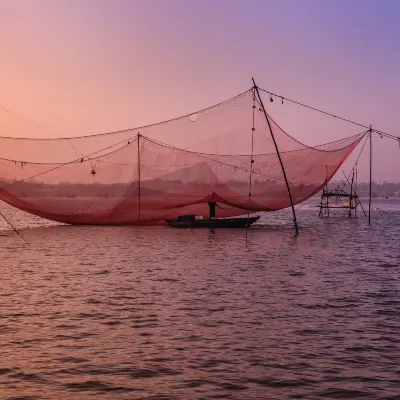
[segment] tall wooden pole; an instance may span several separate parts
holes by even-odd
[[[296,234],[297,236],[299,232],[298,228],[296,215],[295,211],[291,192],[289,184],[282,160],[280,154],[272,129],[269,119],[264,106],[261,98],[259,92],[258,88],[255,82],[254,78],[252,78],[254,86],[254,88],[257,94],[258,100],[259,100],[263,110],[264,115],[266,119],[275,148],[281,167],[288,192],[292,210],[294,223]]]
[[[358,166],[356,161],[355,168],[355,188],[354,192],[356,196],[355,205],[355,214],[357,217],[357,208],[359,201],[358,194],[357,196],[357,191],[358,173]]]
[[[140,164],[140,136],[141,136],[138,132],[137,139],[137,152],[138,174],[138,219],[140,222],[141,216],[141,187]]]
[[[353,187],[354,183],[355,171],[353,167],[352,177],[350,185],[350,191],[349,204],[349,208],[348,213],[349,219],[351,216],[351,212],[353,204]],[[355,191],[354,192],[355,194]]]
[[[370,125],[369,136],[370,134],[369,140],[370,138],[370,163],[369,190],[369,203],[368,220],[368,224],[371,224],[371,212],[372,192],[372,125]]]

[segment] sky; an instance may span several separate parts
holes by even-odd
[[[67,0],[0,0],[0,105],[47,129],[40,129],[0,109],[0,136],[51,137],[79,136],[140,126],[187,114],[227,99],[252,87],[251,77],[255,78],[258,86],[284,96],[399,136],[400,50],[399,1],[343,0],[241,0]],[[359,128],[283,102],[276,101],[267,105],[269,114],[289,133],[310,146],[343,138],[361,132]],[[374,136],[373,175],[375,181],[400,181],[400,146],[396,142]],[[368,179],[367,154],[363,154],[360,177]],[[346,169],[351,168],[355,156],[347,164]]]

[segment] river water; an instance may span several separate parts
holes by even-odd
[[[333,398],[400,399],[400,203],[393,201],[375,201],[371,227],[364,216],[348,219],[341,213],[329,218],[318,218],[318,209],[308,206],[299,209],[300,236],[294,237],[289,211],[263,215],[259,225],[247,230],[177,230],[166,227],[81,227],[59,226],[1,207],[10,218],[30,243],[31,249],[17,236],[3,231],[0,249],[1,276],[0,285],[0,399],[101,399],[310,399]]]

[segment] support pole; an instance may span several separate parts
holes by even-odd
[[[324,187],[321,195],[320,204],[320,206],[319,217],[322,217],[323,202],[324,200]]]
[[[141,185],[140,166],[140,138],[141,136],[138,132],[137,139],[137,152],[138,174],[138,219],[140,222],[141,216]]]
[[[352,179],[350,185],[350,189],[349,204],[349,208],[348,213],[349,219],[351,216],[351,212],[353,204],[353,189],[355,172],[353,168]]]
[[[370,174],[369,179],[369,202],[368,219],[368,223],[370,226],[371,222],[371,212],[372,192],[372,125],[370,125],[369,136],[370,134]]]
[[[269,119],[264,106],[261,98],[259,92],[258,88],[255,82],[254,78],[252,78],[254,86],[254,88],[257,94],[258,100],[259,100],[263,110],[264,115],[268,124],[270,132],[276,151],[282,170],[287,189],[291,205],[293,215],[293,219],[295,228],[296,236],[299,233],[295,211],[291,192],[289,184],[286,173],[284,167],[275,138],[272,129]]]
[[[329,205],[329,191],[327,181],[325,183],[326,196],[327,194],[326,198],[327,198],[326,202],[326,206],[328,218],[330,216]]]
[[[354,192],[356,197],[355,204],[355,216],[357,216],[357,208],[359,201],[358,194],[357,196],[357,191],[358,173],[358,168],[357,163],[356,161],[355,168],[355,187]]]
[[[255,95],[255,91],[254,87],[252,92],[253,96],[252,117],[252,118],[251,149],[250,165],[249,186],[248,202],[250,207],[251,200],[252,182],[253,165],[254,161],[253,158],[254,154],[254,141],[255,121],[255,102],[256,98]],[[250,217],[250,209],[248,209],[247,219],[248,218]],[[250,227],[249,225],[248,228]]]

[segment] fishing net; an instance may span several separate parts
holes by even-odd
[[[208,201],[218,202],[217,217],[227,217],[262,211],[273,211],[289,207],[290,201],[282,169],[261,104],[250,90],[234,98],[196,113],[154,125],[106,134],[64,139],[23,139],[0,137],[0,199],[22,210],[51,220],[73,224],[146,224],[155,223],[184,214],[209,215]],[[363,137],[364,132],[342,140],[315,147],[309,147],[299,142],[285,132],[268,116],[287,177],[294,204],[298,204],[318,192],[331,178]]]

